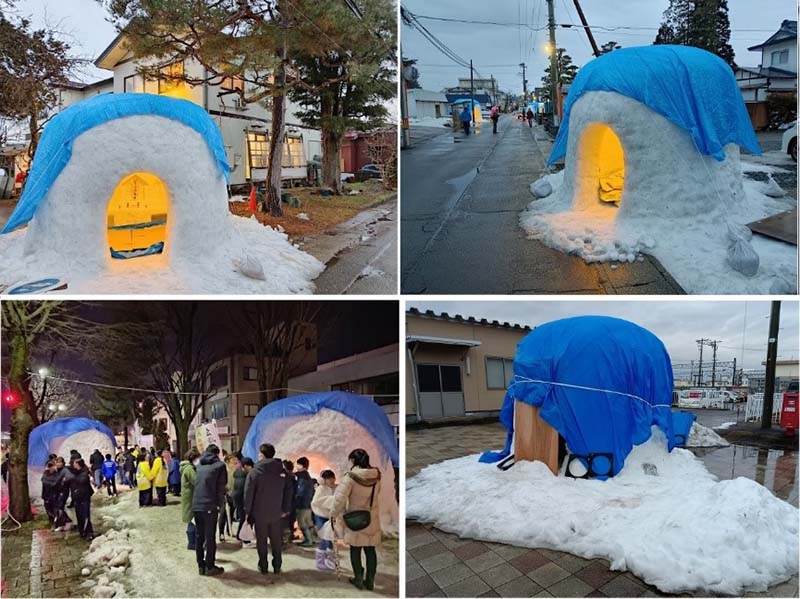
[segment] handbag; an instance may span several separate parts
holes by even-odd
[[[343,513],[343,519],[345,524],[351,531],[359,531],[368,527],[371,522],[371,510],[374,500],[375,486],[373,484],[370,497],[369,510],[355,510]]]

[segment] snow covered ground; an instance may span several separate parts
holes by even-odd
[[[587,262],[633,262],[642,254],[653,254],[688,293],[741,294],[795,294],[797,282],[797,246],[754,234],[751,245],[760,258],[760,266],[756,276],[748,277],[732,269],[726,261],[729,244],[728,224],[741,225],[797,207],[796,199],[787,194],[777,199],[764,194],[769,184],[744,178],[745,200],[733,211],[712,210],[698,215],[670,218],[668,222],[656,215],[630,215],[624,219],[616,219],[618,208],[612,204],[599,202],[590,203],[583,209],[574,209],[571,196],[558,193],[564,184],[563,171],[543,177],[554,189],[551,196],[533,201],[521,215],[520,223],[530,238],[537,239],[549,246],[581,257]],[[742,172],[778,172],[782,167],[742,160]]]
[[[620,474],[609,481],[588,481],[554,476],[542,462],[521,462],[504,473],[491,464],[479,463],[477,454],[428,466],[407,482],[406,501],[407,516],[466,538],[566,551],[582,557],[610,559],[612,570],[628,570],[666,593],[700,591],[741,596],[746,590],[762,591],[793,576],[798,570],[798,510],[752,480],[741,478],[719,482],[689,450],[677,449],[668,454],[664,435],[654,426],[651,439],[631,451]],[[647,475],[653,465],[658,475]]]
[[[448,116],[443,117],[410,118],[410,126],[429,127],[435,127],[452,126],[452,119]]]
[[[725,447],[730,445],[727,441],[711,429],[696,422],[692,425],[686,445],[688,447]]]
[[[170,496],[167,507],[138,508],[137,492],[125,492],[114,502],[98,501],[91,517],[97,527],[102,521],[103,527],[113,527],[103,535],[95,538],[85,556],[87,596],[97,597],[350,597],[356,592],[346,579],[352,575],[347,547],[343,546],[339,549],[342,577],[337,581],[335,574],[317,571],[314,566],[314,550],[294,547],[283,555],[283,572],[279,575],[260,575],[257,568],[257,554],[254,548],[244,548],[237,542],[218,543],[217,563],[225,568],[225,573],[215,577],[198,576],[194,552],[186,549],[185,525],[181,521],[181,510],[177,499]],[[378,572],[375,592],[361,591],[358,596],[398,596],[398,541],[386,541],[378,550]]]

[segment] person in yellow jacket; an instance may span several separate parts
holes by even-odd
[[[157,496],[157,504],[161,506],[166,506],[166,495],[168,484],[168,465],[167,461],[170,455],[170,451],[165,451],[159,450],[153,462],[152,466],[151,475]]]
[[[152,475],[150,466],[146,453],[141,453],[138,458],[138,464],[136,474],[136,482],[139,493],[139,506],[140,508],[152,505]]]

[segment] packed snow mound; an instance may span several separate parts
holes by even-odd
[[[755,235],[748,245],[758,256],[760,264],[754,277],[733,270],[728,262],[729,226],[744,227],[747,223],[797,207],[791,195],[773,199],[764,193],[765,184],[743,178],[738,147],[732,144],[725,146],[725,160],[720,161],[698,152],[687,133],[665,118],[636,101],[612,92],[589,92],[573,105],[565,170],[546,178],[554,190],[550,196],[532,201],[520,217],[520,224],[529,237],[561,251],[581,257],[587,262],[634,262],[643,254],[653,255],[688,293],[739,294],[766,294],[772,289],[788,287],[795,292],[797,284],[797,246]],[[624,182],[619,206],[599,200],[597,170],[599,157],[582,147],[583,133],[599,123],[609,125],[622,144],[624,153]]]
[[[289,294],[314,292],[313,280],[323,271],[324,265],[292,244],[287,236],[257,222],[232,215],[228,210],[226,180],[202,135],[190,127],[160,116],[140,115],[122,118],[93,127],[74,139],[70,160],[49,188],[28,227],[0,236],[0,284],[8,285],[55,277],[69,285],[63,293],[143,294],[148,293],[184,293]],[[132,173],[150,173],[162,181],[169,195],[163,253],[125,260],[111,259],[107,229],[108,204],[120,181]],[[236,262],[247,253],[264,268],[265,280],[250,278],[237,270]]]
[[[316,479],[322,470],[328,469],[333,470],[339,482],[349,469],[348,455],[353,449],[362,448],[369,454],[371,464],[381,470],[380,512],[382,529],[386,533],[395,535],[398,531],[398,504],[395,498],[395,475],[391,461],[368,430],[359,423],[338,411],[323,408],[317,414],[290,417],[281,419],[282,434],[276,438],[274,429],[265,428],[255,446],[268,442],[274,444],[278,458],[294,460],[305,455],[310,461],[310,472]]]
[[[99,449],[104,456],[107,452],[115,456],[115,448],[110,438],[106,434],[94,429],[76,433],[68,436],[55,439],[50,445],[50,452],[64,458],[67,465],[69,465],[70,451],[74,449],[78,451],[85,462],[89,466],[89,458],[95,449]],[[32,499],[41,499],[41,478],[44,472],[44,466],[40,466],[29,464],[28,471],[28,480],[29,492]]]
[[[406,515],[465,538],[566,551],[585,558],[606,558],[614,570],[628,570],[666,593],[701,591],[740,596],[746,591],[762,591],[798,573],[798,510],[752,480],[741,478],[719,482],[689,450],[677,449],[667,453],[665,435],[653,426],[651,439],[631,451],[620,474],[606,481],[555,477],[542,462],[520,462],[506,473],[489,464],[479,463],[477,454],[428,466],[406,483]]]
[[[731,445],[727,441],[711,429],[696,422],[694,422],[690,430],[686,445],[686,447],[725,447]]]

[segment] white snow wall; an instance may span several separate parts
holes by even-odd
[[[657,215],[667,217],[691,216],[717,209],[727,209],[744,199],[738,146],[729,143],[725,148],[727,159],[721,162],[698,152],[688,133],[640,102],[614,92],[595,91],[584,94],[573,106],[570,114],[568,143],[564,171],[564,186],[556,192],[562,197],[571,198],[573,209],[582,209],[597,203],[597,164],[593,157],[580,154],[585,129],[595,124],[605,124],[613,130],[623,146],[625,162],[624,188],[617,217]]]
[[[64,458],[67,468],[69,464],[70,451],[74,449],[78,451],[85,462],[89,467],[89,458],[95,449],[99,449],[104,457],[107,452],[115,456],[115,449],[111,439],[105,434],[94,429],[87,430],[64,437],[57,438],[52,441],[48,452]],[[28,467],[28,480],[29,492],[31,500],[37,500],[41,498],[41,478],[44,471],[44,466]]]
[[[371,465],[381,470],[380,514],[383,533],[394,534],[398,533],[399,519],[398,503],[395,498],[395,475],[390,459],[385,455],[370,432],[356,421],[337,411],[324,408],[314,415],[281,418],[273,421],[261,430],[256,444],[271,443],[276,447],[276,457],[292,460],[295,464],[298,457],[305,456],[309,458],[311,475],[317,479],[324,468],[333,470],[339,483],[349,468],[348,455],[353,449],[362,448],[369,454]]]
[[[234,234],[228,215],[226,183],[201,135],[183,124],[160,116],[140,115],[116,119],[88,130],[74,140],[71,159],[56,180],[38,208],[25,237],[25,254],[48,249],[58,253],[87,270],[105,270],[111,264],[107,236],[107,211],[110,198],[122,179],[133,172],[149,172],[161,178],[169,194],[165,254],[168,260],[177,258],[190,259],[221,246]]]

